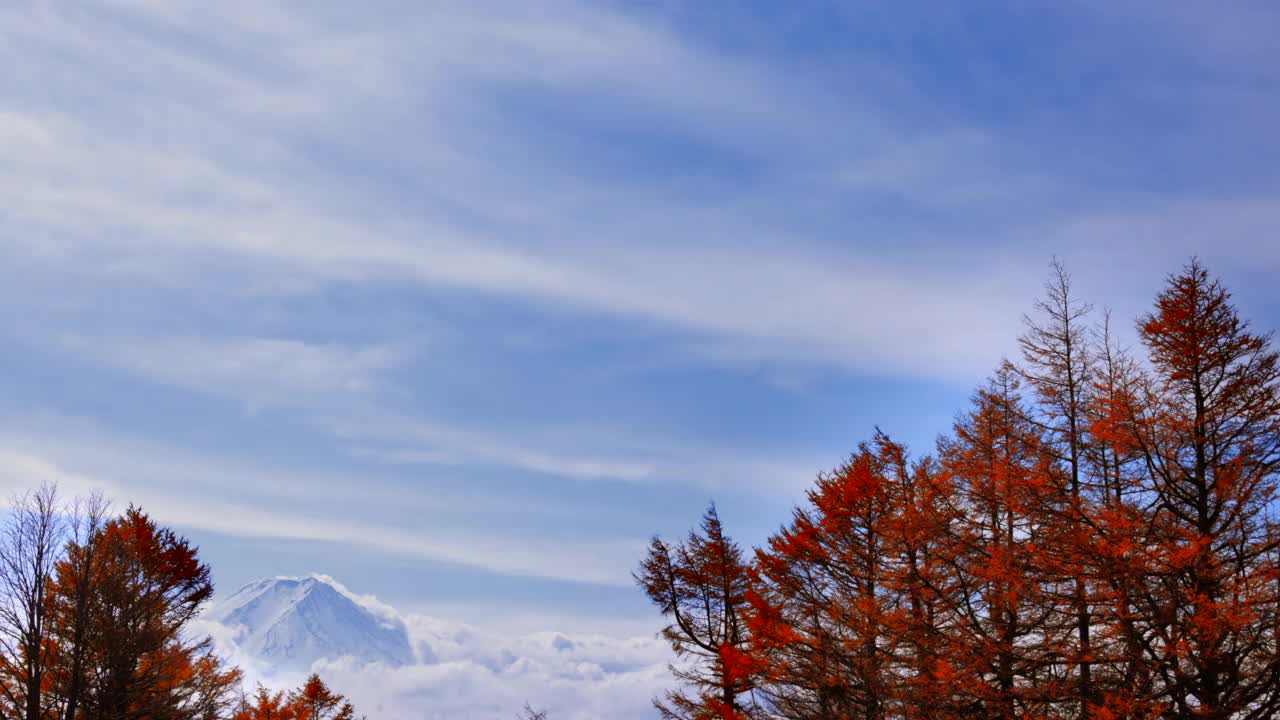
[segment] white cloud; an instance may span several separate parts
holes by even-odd
[[[647,463],[588,458],[568,457],[537,451],[502,448],[482,440],[463,445],[449,443],[450,450],[438,449],[410,449],[372,450],[357,448],[352,452],[357,456],[393,464],[456,465],[466,462],[493,463],[524,470],[577,479],[606,479],[626,481],[642,481],[653,477],[656,473],[655,465]],[[427,433],[438,444],[441,439],[441,432]],[[455,430],[446,434],[455,437],[460,434]]]
[[[59,487],[60,492],[68,496],[85,496],[97,490],[107,496],[116,492],[116,485],[67,470],[44,457],[26,452],[18,448],[0,446],[0,486],[7,494],[20,493],[45,484],[53,484]]]
[[[385,720],[481,720],[515,717],[525,702],[548,711],[552,717],[568,720],[596,720],[600,718],[645,719],[653,717],[652,699],[672,683],[663,661],[640,666],[606,669],[587,652],[567,651],[556,657],[552,651],[539,655],[517,655],[503,651],[499,665],[487,664],[485,656],[389,669],[356,666],[342,662],[322,663],[315,668],[332,686],[348,695],[359,708]]]
[[[199,390],[233,390],[238,397],[264,402],[277,395],[293,400],[304,394],[357,392],[369,389],[378,374],[399,365],[404,354],[388,346],[351,347],[268,337],[226,338],[141,338],[130,340],[73,339],[70,343],[70,350],[90,354],[156,381]]]

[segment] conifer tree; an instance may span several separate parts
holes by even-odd
[[[1132,427],[1156,502],[1153,520],[1152,580],[1142,599],[1152,629],[1148,651],[1161,685],[1159,697],[1173,718],[1269,718],[1280,711],[1280,655],[1275,644],[1279,618],[1275,585],[1275,532],[1267,520],[1266,510],[1276,496],[1280,463],[1280,358],[1270,345],[1270,336],[1253,333],[1230,301],[1230,293],[1195,260],[1169,279],[1152,312],[1139,319],[1138,330],[1152,365],[1140,404],[1135,404]]]
[[[881,452],[893,444],[881,435],[874,445],[864,444],[846,462],[832,473],[820,475],[815,488],[808,493],[809,507],[795,509],[791,523],[774,536],[757,555],[758,582],[752,597],[754,652],[765,662],[773,679],[768,692],[772,705],[787,718],[853,717],[880,720],[892,705],[895,688],[893,669],[894,639],[890,637],[887,601],[896,578],[889,520],[896,507]]]
[[[743,720],[755,711],[752,699],[743,697],[753,690],[753,674],[744,650],[748,642],[744,617],[748,584],[748,567],[737,544],[725,533],[714,505],[705,512],[699,530],[691,531],[684,542],[671,545],[654,536],[647,556],[634,576],[638,584],[669,621],[661,635],[667,639],[681,664],[670,669],[686,690],[667,692],[666,702],[655,700],[655,705],[664,718],[676,720]]]
[[[1087,461],[1092,441],[1087,414],[1094,380],[1095,350],[1086,320],[1093,307],[1074,296],[1071,279],[1062,263],[1054,258],[1044,298],[1036,302],[1036,316],[1024,316],[1025,332],[1018,338],[1024,362],[1015,369],[1035,393],[1030,417],[1043,438],[1042,449],[1051,456],[1050,478],[1067,500],[1042,550],[1048,571],[1060,578],[1048,587],[1060,587],[1058,602],[1070,623],[1055,622],[1045,630],[1058,635],[1058,625],[1071,625],[1075,638],[1061,637],[1069,670],[1075,675],[1075,689],[1067,695],[1077,717],[1086,717],[1098,698],[1093,677],[1092,616],[1091,609],[1094,581],[1081,565],[1081,557],[1093,534],[1086,521],[1102,481],[1092,482]]]
[[[1051,518],[1061,513],[1068,500],[1058,494],[1038,430],[1028,421],[1017,376],[1006,363],[974,397],[971,409],[956,420],[953,437],[940,442],[939,453],[953,490],[955,520],[944,543],[956,590],[947,597],[955,603],[949,633],[950,659],[955,668],[959,693],[970,700],[974,711],[991,718],[1045,717],[1061,691],[1064,677],[1054,669],[1061,666],[1061,651],[1044,640],[1056,621],[1051,574],[1042,552],[1051,530]]]

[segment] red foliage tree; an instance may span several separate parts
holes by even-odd
[[[252,700],[244,699],[230,720],[356,720],[355,710],[344,696],[329,689],[319,676],[313,673],[306,679],[301,687],[287,693],[280,691],[272,692],[263,687],[259,686]]]
[[[1029,418],[1042,437],[1041,450],[1049,456],[1051,479],[1064,499],[1060,515],[1049,519],[1052,529],[1041,538],[1044,570],[1053,576],[1045,585],[1063,618],[1070,617],[1073,633],[1053,632],[1064,655],[1065,671],[1075,677],[1075,688],[1061,698],[1072,707],[1064,712],[1082,718],[1098,700],[1094,671],[1093,633],[1095,618],[1092,608],[1097,582],[1081,562],[1093,533],[1088,521],[1090,509],[1105,486],[1092,475],[1088,459],[1094,439],[1091,433],[1088,412],[1095,387],[1096,349],[1086,320],[1093,307],[1074,296],[1070,276],[1057,258],[1052,263],[1045,297],[1036,303],[1037,315],[1024,317],[1026,329],[1019,340],[1024,362],[1014,368],[1035,394]]]
[[[815,488],[808,493],[810,507],[795,510],[791,523],[770,540],[768,548],[757,552],[758,585],[752,596],[754,652],[765,659],[770,675],[777,680],[769,688],[771,704],[785,716],[797,718],[864,717],[872,720],[883,717],[892,690],[889,677],[892,648],[887,635],[885,597],[890,581],[886,520],[894,508],[881,456],[866,444],[833,473],[821,475]]]
[[[131,507],[122,516],[112,519],[80,543],[70,543],[64,560],[59,563],[50,591],[55,617],[63,623],[56,635],[68,640],[59,692],[78,720],[203,720],[224,717],[240,679],[239,670],[222,668],[208,640],[191,641],[183,636],[183,629],[212,594],[209,568],[198,560],[196,548],[169,529],[159,526],[137,507]]]
[[[1006,364],[974,398],[972,409],[955,423],[954,437],[940,443],[942,463],[951,485],[954,522],[943,543],[954,591],[944,597],[950,603],[947,634],[949,658],[955,669],[959,691],[983,716],[1008,720],[1025,717],[1046,717],[1063,684],[1061,643],[1052,576],[1042,552],[1053,531],[1052,519],[1062,513],[1067,502],[1055,480],[1041,438],[1022,406],[1018,379]]]
[[[680,664],[671,666],[672,673],[687,687],[687,692],[669,691],[665,702],[654,701],[663,717],[682,720],[742,720],[754,713],[754,703],[741,698],[753,690],[755,673],[750,655],[744,652],[748,642],[744,620],[749,569],[738,546],[725,534],[714,505],[705,512],[699,531],[691,531],[684,542],[672,545],[654,537],[648,554],[633,577],[650,599],[670,621],[661,634],[670,642]]]
[[[1143,647],[1159,680],[1157,699],[1166,705],[1168,715],[1180,718],[1263,718],[1280,713],[1280,655],[1276,643],[1280,622],[1276,583],[1276,533],[1266,513],[1277,492],[1280,463],[1280,361],[1267,336],[1253,333],[1230,301],[1230,294],[1196,260],[1170,279],[1156,300],[1156,310],[1140,319],[1138,329],[1152,365],[1138,402],[1132,403],[1130,431],[1143,459],[1154,507],[1147,552],[1150,574],[1140,599],[1149,630]]]

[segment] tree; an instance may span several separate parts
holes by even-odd
[[[56,487],[46,483],[38,489],[15,497],[0,538],[0,692],[5,710],[3,717],[21,717],[27,720],[45,720],[50,702],[42,697],[52,659],[49,605],[46,592],[56,564],[60,558],[65,530]]]
[[[90,613],[97,567],[98,547],[97,538],[105,523],[109,505],[102,495],[96,493],[72,502],[69,511],[67,547],[55,569],[55,583],[48,596],[52,621],[51,631],[58,657],[53,669],[54,675],[53,689],[60,711],[55,715],[62,720],[76,720],[86,685],[88,654],[92,638]]]
[[[885,617],[886,635],[892,641],[894,668],[893,717],[928,717],[937,720],[967,716],[968,708],[954,687],[954,667],[949,659],[948,630],[952,627],[959,586],[948,563],[950,557],[948,541],[959,518],[951,501],[955,489],[932,457],[925,457],[913,463],[908,461],[906,448],[878,432],[875,441],[885,474],[885,489],[891,495],[892,511],[884,521],[882,530],[890,559],[886,590],[891,606]]]
[[[62,505],[52,484],[16,497],[0,531],[0,717],[4,720],[345,720],[356,720],[355,709],[343,696],[330,690],[316,674],[288,695],[259,689],[254,704],[243,698],[242,673],[217,657],[211,639],[190,637],[189,624],[212,594],[209,567],[199,560],[197,548],[170,529],[158,525],[140,509],[131,505],[122,515],[108,519],[108,503],[97,493]]]
[[[1280,620],[1276,583],[1276,532],[1264,514],[1276,495],[1280,462],[1280,359],[1270,345],[1270,336],[1254,334],[1238,314],[1225,288],[1195,259],[1180,273],[1170,276],[1152,312],[1139,319],[1138,330],[1153,369],[1144,384],[1144,398],[1132,406],[1131,431],[1141,453],[1154,497],[1152,577],[1141,598],[1151,625],[1151,640],[1145,649],[1161,682],[1160,699],[1177,718],[1263,718],[1280,713],[1280,654],[1275,643]]]
[[[195,644],[171,643],[144,658],[142,676],[156,676],[160,678],[150,708],[143,716],[149,718],[171,718],[175,720],[224,720],[235,705],[239,692],[242,673],[238,668],[228,667],[214,654],[212,644],[206,639]]]
[[[60,563],[52,589],[55,605],[63,608],[62,617],[74,623],[60,634],[75,637],[78,610],[84,611],[79,650],[83,685],[76,691],[68,691],[68,705],[76,705],[76,718],[87,720],[186,720],[199,717],[202,709],[223,704],[233,679],[215,662],[208,639],[195,641],[185,638],[182,631],[212,594],[209,568],[198,560],[196,549],[184,538],[152,521],[141,509],[132,506],[121,516],[109,521],[86,539],[87,545],[70,544],[67,561]],[[68,683],[74,683],[78,673],[74,669],[67,671]],[[79,573],[88,567],[88,578]]]
[[[647,555],[633,578],[670,622],[662,632],[679,659],[689,663],[671,666],[671,671],[693,694],[669,691],[665,703],[655,700],[655,705],[664,718],[687,720],[746,718],[754,708],[741,704],[740,697],[753,689],[753,675],[744,665],[748,640],[743,618],[748,587],[748,567],[739,548],[724,532],[714,505],[705,512],[699,531],[691,531],[686,541],[672,546],[654,536]]]
[[[302,686],[287,693],[280,691],[273,692],[261,686],[257,688],[252,701],[242,699],[236,712],[231,716],[231,720],[357,720],[354,708],[344,696],[329,689],[319,676],[313,673],[304,682]]]
[[[1061,654],[1052,641],[1055,617],[1052,580],[1041,551],[1051,529],[1051,518],[1062,513],[1066,499],[1058,496],[1048,465],[1052,461],[1022,405],[1018,378],[1006,363],[974,397],[971,410],[956,421],[953,438],[941,441],[939,450],[944,470],[953,489],[953,522],[943,544],[953,590],[943,598],[950,602],[948,650],[961,698],[967,698],[982,716],[1002,719],[1048,716],[1064,679],[1055,669],[1061,664]]]
[[[519,720],[548,720],[548,713],[544,710],[538,710],[533,708],[530,704],[526,702],[519,717]]]
[[[893,691],[890,666],[892,649],[887,624],[893,553],[889,545],[888,520],[895,508],[882,456],[865,443],[848,461],[832,473],[820,475],[816,488],[808,493],[809,507],[795,509],[791,524],[769,540],[768,547],[757,552],[758,581],[752,599],[753,652],[762,658],[773,681],[767,690],[771,703],[781,715],[793,718],[835,718],[856,717],[877,720],[884,717]],[[883,450],[891,443],[882,435],[876,440]]]
[[[313,673],[308,677],[303,686],[291,694],[289,705],[294,708],[296,720],[355,720],[355,711],[351,704],[340,694],[332,692],[325,684],[318,675]]]
[[[232,720],[296,720],[294,710],[290,705],[283,691],[272,692],[259,684],[251,703],[248,698],[242,698],[239,708],[232,716]]]
[[[1052,457],[1055,474],[1061,476],[1068,502],[1051,538],[1051,546],[1043,549],[1046,560],[1059,562],[1054,574],[1062,577],[1064,611],[1074,616],[1075,642],[1068,648],[1067,664],[1075,669],[1076,683],[1073,694],[1078,716],[1086,717],[1098,698],[1093,677],[1091,579],[1080,563],[1092,533],[1086,520],[1093,500],[1087,484],[1087,458],[1091,442],[1087,410],[1090,404],[1095,366],[1095,353],[1086,320],[1093,307],[1073,296],[1071,278],[1060,261],[1053,259],[1045,297],[1036,303],[1037,317],[1024,316],[1025,331],[1019,338],[1024,363],[1016,371],[1033,388],[1036,402],[1031,417],[1043,439],[1042,448]]]
[[[1096,714],[1115,718],[1142,717],[1158,712],[1152,665],[1144,650],[1150,643],[1150,627],[1135,600],[1152,578],[1153,512],[1156,503],[1135,436],[1133,420],[1141,403],[1143,381],[1136,362],[1114,342],[1110,313],[1105,311],[1102,324],[1095,332],[1096,370],[1085,410],[1090,442],[1085,445],[1085,459],[1093,477],[1100,485],[1093,501],[1080,518],[1083,524],[1075,562],[1096,583],[1091,605],[1096,634],[1091,637],[1091,653],[1096,666],[1106,671],[1093,677]]]

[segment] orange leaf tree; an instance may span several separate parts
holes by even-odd
[[[1170,277],[1152,312],[1140,319],[1138,329],[1150,360],[1150,371],[1143,376],[1141,400],[1132,404],[1130,429],[1144,461],[1153,517],[1146,550],[1150,572],[1140,600],[1148,629],[1143,646],[1159,682],[1158,697],[1174,718],[1272,717],[1280,711],[1280,652],[1276,651],[1280,619],[1276,586],[1276,532],[1267,515],[1277,490],[1280,461],[1280,362],[1266,335],[1254,334],[1230,301],[1230,293],[1195,260],[1180,273]]]
[[[736,720],[748,717],[755,710],[753,702],[741,700],[754,689],[755,670],[751,656],[743,651],[749,643],[744,620],[749,569],[738,546],[724,531],[714,505],[705,512],[699,530],[691,531],[684,542],[671,545],[656,537],[651,542],[648,554],[633,577],[669,621],[662,633],[676,652],[678,663],[670,669],[688,690],[668,692],[666,702],[654,701],[664,718],[687,720]]]
[[[113,519],[87,537],[68,546],[66,559],[58,565],[50,593],[60,625],[56,633],[67,649],[59,689],[65,707],[75,707],[73,720],[200,720],[224,717],[239,683],[239,670],[224,668],[217,659],[208,640],[189,640],[182,631],[212,594],[209,568],[198,560],[196,548],[169,529],[159,526],[138,508],[132,506],[122,515]]]

